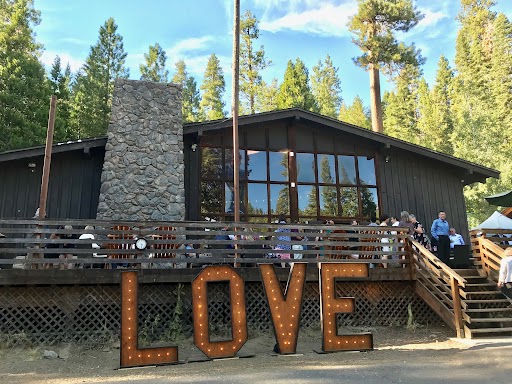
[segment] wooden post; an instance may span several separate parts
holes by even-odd
[[[462,314],[462,307],[459,289],[458,281],[452,276],[450,276],[451,289],[453,305],[454,320],[454,324],[458,338],[464,338],[464,332]]]
[[[413,250],[413,246],[412,246],[410,237],[405,240],[405,250],[407,251],[406,260],[408,259],[409,261],[408,267],[409,271],[409,277],[411,281],[416,280],[414,255]]]
[[[57,99],[56,95],[52,95],[50,105],[47,133],[45,150],[43,170],[42,176],[40,197],[39,206],[39,219],[44,219],[46,216],[46,211],[48,190],[50,169],[51,162],[54,128]]]
[[[233,165],[234,173],[233,178],[234,182],[234,219],[235,223],[240,223],[240,199],[239,176],[240,163],[239,158],[239,145],[238,126],[239,104],[239,67],[240,45],[240,0],[234,0],[234,16],[233,39],[232,88],[232,107],[233,129]],[[239,248],[237,242],[235,242],[235,260],[234,266],[237,267],[236,259],[237,259],[239,255],[236,251]],[[237,240],[239,236],[235,235],[235,240]],[[237,229],[235,226],[235,232]]]

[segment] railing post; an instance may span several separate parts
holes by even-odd
[[[415,269],[414,260],[413,247],[411,243],[410,237],[405,238],[405,249],[407,252],[406,259],[410,260],[408,265],[409,271],[409,276],[410,280],[416,280],[416,276]]]
[[[456,329],[457,337],[460,338],[464,338],[464,332],[462,314],[462,307],[459,289],[459,285],[457,280],[452,276],[450,278],[452,296],[453,306],[454,320],[454,324]]]

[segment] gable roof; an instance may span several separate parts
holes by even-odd
[[[310,122],[364,138],[379,144],[384,148],[395,147],[424,157],[434,159],[449,164],[462,170],[465,185],[475,182],[484,182],[488,177],[499,178],[500,172],[496,170],[448,155],[398,139],[325,116],[297,108],[247,115],[239,117],[239,126],[257,124],[279,120],[294,119],[298,120],[303,119]],[[81,150],[97,147],[106,147],[107,137],[99,137],[54,144],[52,153],[60,153],[68,151]],[[184,124],[183,129],[184,135],[228,128],[232,127],[232,118],[221,120]],[[0,162],[40,156],[44,155],[45,146],[38,146],[30,148],[9,151],[0,153]]]
[[[294,119],[299,120],[301,119],[367,139],[376,142],[384,148],[388,148],[395,147],[424,157],[433,159],[453,166],[461,169],[464,173],[464,185],[470,184],[474,182],[485,182],[485,179],[490,177],[499,178],[500,172],[494,169],[487,167],[445,154],[414,144],[380,133],[312,112],[296,108],[288,109],[243,116],[239,116],[239,126],[263,123],[277,120]],[[198,123],[184,124],[184,134],[208,131],[232,127],[232,118],[227,119]]]

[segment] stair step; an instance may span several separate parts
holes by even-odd
[[[505,299],[474,299],[476,300],[470,299],[472,300],[463,300],[463,303],[468,304],[482,304],[489,303],[487,304],[496,303],[510,303],[509,300]]]
[[[508,332],[512,332],[512,327],[508,327],[504,328],[484,328],[470,329],[471,333],[497,333]]]
[[[512,322],[512,318],[473,318],[471,317],[470,323],[493,323],[508,322]]]
[[[463,309],[463,312],[468,313],[483,313],[502,312],[508,312],[512,311],[512,307],[507,307],[505,308],[490,308],[470,309]]]
[[[498,290],[494,290],[496,291],[476,291],[464,292],[468,295],[502,295],[502,292]]]
[[[465,278],[469,276],[475,276],[479,275],[477,270],[475,269],[453,269],[456,273]]]
[[[466,288],[471,287],[488,287],[492,286],[495,287],[496,285],[495,283],[487,282],[483,283],[469,283],[465,285]]]
[[[471,281],[479,279],[483,279],[483,280],[487,281],[487,277],[485,276],[478,276],[474,275],[476,276],[464,276],[465,279],[469,281],[471,280]]]

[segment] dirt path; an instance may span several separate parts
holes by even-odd
[[[240,353],[255,353],[254,357],[244,359],[182,364],[177,366],[151,367],[139,369],[117,370],[119,363],[119,350],[108,346],[93,350],[86,350],[72,346],[68,360],[57,359],[51,360],[42,358],[42,350],[17,350],[5,349],[0,352],[0,384],[24,384],[125,383],[149,384],[164,383],[291,383],[296,384],[321,382],[326,383],[352,382],[381,383],[460,382],[487,382],[495,372],[494,383],[509,383],[512,371],[512,344],[487,347],[473,347],[450,339],[452,332],[445,328],[419,329],[414,332],[398,327],[373,327],[376,351],[364,353],[355,352],[328,354],[318,354],[313,351],[320,348],[320,330],[301,331],[298,349],[302,356],[272,356],[273,336],[265,334],[250,339]],[[202,356],[189,339],[180,343],[180,361]],[[504,375],[502,382],[499,375]]]

